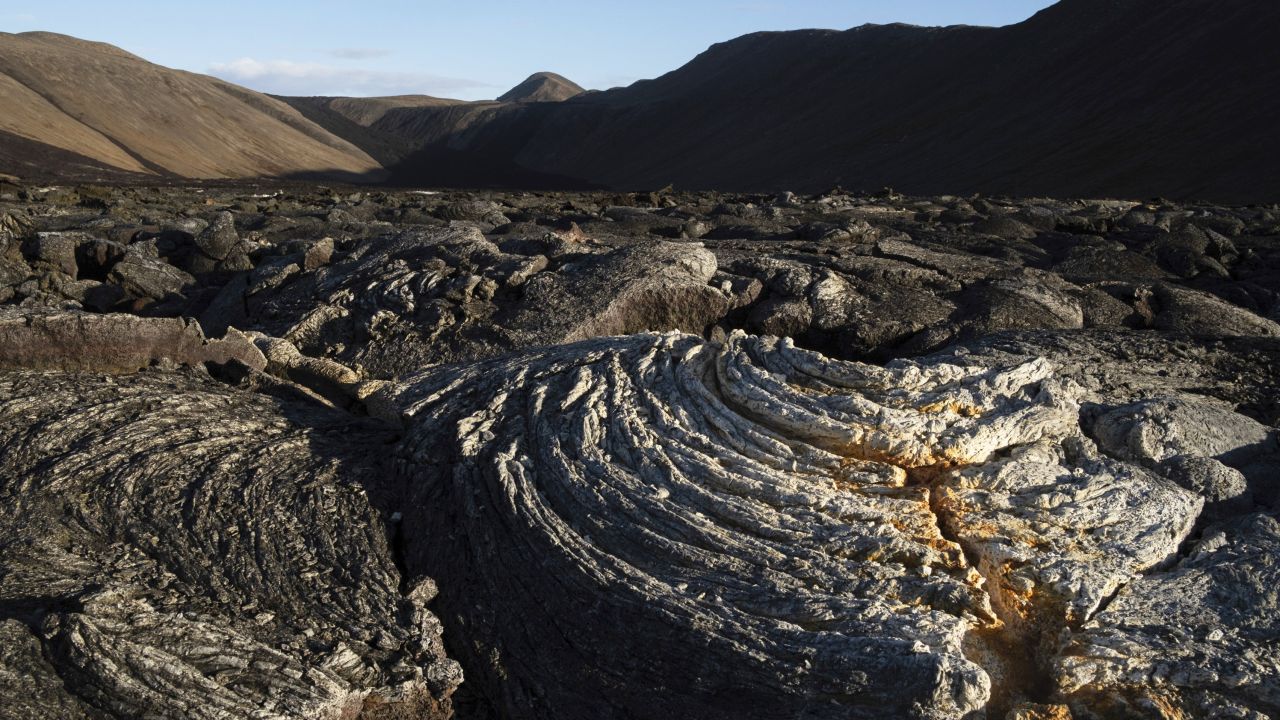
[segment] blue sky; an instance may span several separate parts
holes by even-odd
[[[656,76],[679,67],[712,44],[755,31],[806,28],[848,28],[865,23],[905,22],[923,25],[1002,25],[1018,22],[1054,3],[1050,0],[312,0],[306,2],[257,0],[39,0],[4,0],[0,8],[0,31],[47,30],[111,43],[162,65],[211,74],[258,90],[282,94],[375,95],[419,93],[466,99],[493,98],[540,69],[558,72],[589,88],[602,89]]]

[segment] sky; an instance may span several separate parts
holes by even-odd
[[[537,71],[555,71],[590,89],[605,89],[660,75],[676,69],[713,44],[755,31],[812,28],[845,29],[866,23],[1005,25],[1018,22],[1053,4],[1053,0],[509,0],[143,0],[0,0],[0,32],[46,30],[110,43],[161,65],[213,75],[257,90],[276,94],[369,96],[403,94],[423,94],[471,100],[495,98]]]

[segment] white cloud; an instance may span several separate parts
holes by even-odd
[[[443,96],[491,86],[478,81],[420,73],[379,71],[282,60],[259,60],[252,58],[243,58],[229,62],[213,64],[208,71],[214,76],[264,92],[281,95],[303,95],[372,96],[410,94],[422,94]]]
[[[336,48],[327,51],[327,54],[333,57],[346,60],[359,60],[386,57],[392,54],[390,50],[374,48]]]

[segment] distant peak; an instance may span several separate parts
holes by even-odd
[[[584,88],[558,74],[546,71],[535,73],[511,90],[498,98],[499,102],[557,102],[569,99],[585,92]]]

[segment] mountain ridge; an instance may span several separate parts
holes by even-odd
[[[618,189],[646,189],[672,184],[687,189],[820,191],[837,184],[872,190],[888,185],[916,194],[959,193],[1066,196],[1173,197],[1235,202],[1268,202],[1280,196],[1280,181],[1270,169],[1280,163],[1280,144],[1267,129],[1280,104],[1268,88],[1280,84],[1280,67],[1263,59],[1272,29],[1280,27],[1280,6],[1253,0],[1223,7],[1207,0],[1065,0],[1020,23],[1002,28],[868,25],[844,31],[812,30],[755,33],[713,46],[682,67],[661,77],[548,105],[511,108],[457,119],[449,109],[404,110],[383,131],[416,137],[424,146],[483,156],[503,155],[520,167]],[[412,168],[397,167],[392,177],[412,175]]]
[[[633,191],[673,185],[687,189],[818,192],[837,185],[869,191],[888,186],[913,194],[974,194],[1198,199],[1234,203],[1273,202],[1280,197],[1280,141],[1270,129],[1270,118],[1280,115],[1280,63],[1273,62],[1269,36],[1280,26],[1280,4],[1249,0],[1225,4],[1208,0],[1063,0],[1020,23],[1004,27],[869,25],[843,30],[760,32],[715,44],[683,66],[656,78],[601,92],[587,92],[554,73],[536,73],[497,100],[469,102],[420,95],[379,98],[273,98],[202,76],[165,71],[235,97],[255,119],[343,156],[352,177],[401,185],[519,187],[537,177],[538,189],[602,187]],[[55,129],[23,133],[13,113],[0,129],[38,141],[72,137],[65,149],[132,173],[170,172],[185,177],[252,175],[309,176],[320,168],[246,167],[190,168],[171,154],[141,152],[109,127],[76,119],[93,113],[53,111],[10,71],[0,51],[0,92],[28,115],[55,117]],[[112,62],[144,63],[135,56],[95,43],[63,39],[69,53],[102,55]],[[38,33],[27,41],[47,44],[62,36]],[[170,127],[149,128],[163,139]],[[204,148],[228,140],[213,136]]]

